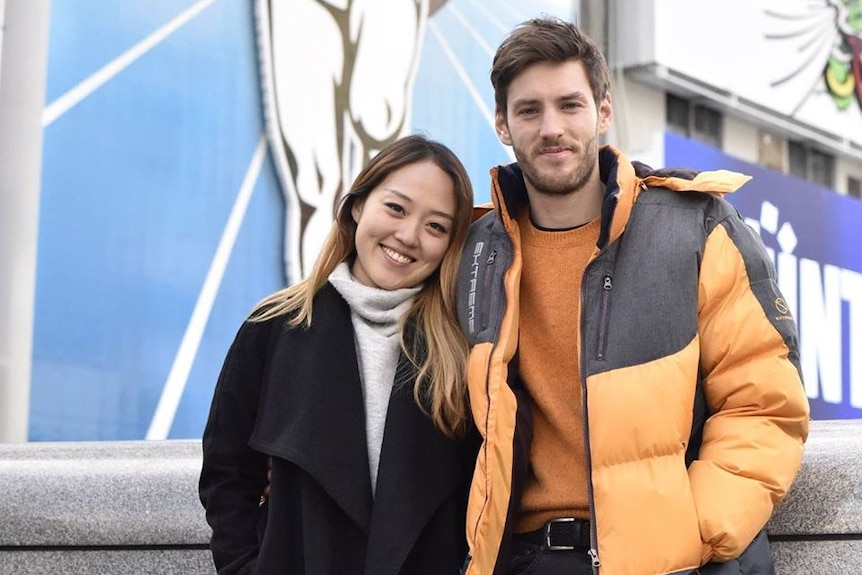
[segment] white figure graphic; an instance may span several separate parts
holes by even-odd
[[[334,217],[334,208],[362,166],[378,149],[408,132],[412,89],[427,16],[446,0],[257,0],[256,4],[266,113],[271,148],[285,197],[285,276],[290,283],[308,273]]]

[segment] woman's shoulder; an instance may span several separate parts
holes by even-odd
[[[234,341],[232,346],[235,350],[249,352],[256,351],[258,354],[264,352],[268,347],[276,326],[284,321],[284,317],[273,317],[262,320],[255,319],[254,316],[248,316],[241,324],[235,336]]]
[[[271,337],[287,333],[308,331],[305,322],[296,322],[297,317],[300,313],[299,309],[284,310],[284,301],[268,299],[254,308],[240,327],[239,333],[257,337],[266,336]],[[312,325],[318,318],[322,319],[331,315],[334,309],[347,307],[335,289],[327,281],[313,297],[313,314]]]

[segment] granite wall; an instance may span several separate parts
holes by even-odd
[[[58,574],[117,575],[135,574],[186,575],[214,573],[207,545],[209,533],[197,495],[197,480],[201,465],[199,441],[167,441],[159,442],[69,443],[36,443],[0,446],[0,575]],[[793,488],[768,525],[778,575],[844,575],[862,570],[862,421],[813,421],[803,467]]]

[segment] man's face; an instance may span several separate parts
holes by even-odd
[[[583,188],[597,170],[598,160],[598,136],[606,132],[610,125],[612,110],[609,95],[602,99],[597,107],[583,63],[579,60],[571,60],[561,63],[537,63],[527,68],[516,77],[509,86],[507,110],[496,112],[495,125],[500,141],[513,147],[515,156],[524,174],[528,190],[540,194],[556,195],[573,193]]]

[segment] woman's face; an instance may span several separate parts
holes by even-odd
[[[357,226],[355,235],[356,255],[351,270],[355,278],[365,285],[390,290],[416,286],[425,281],[440,265],[450,243],[456,210],[456,202],[453,180],[444,171],[429,160],[403,167],[393,172],[361,201],[357,201],[350,211]]]

